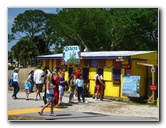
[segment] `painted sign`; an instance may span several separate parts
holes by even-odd
[[[122,64],[122,68],[130,68],[130,64]]]
[[[76,65],[80,64],[80,58],[81,50],[80,46],[64,46],[63,51],[63,57],[62,64],[66,65],[70,65],[75,64]]]
[[[122,79],[122,94],[123,96],[136,97],[140,97],[140,76],[123,76]]]
[[[151,71],[152,73],[155,72],[155,68],[151,68]]]
[[[155,85],[150,85],[149,87],[151,91],[155,91],[157,88],[157,86]]]

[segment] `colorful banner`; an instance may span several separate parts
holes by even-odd
[[[64,46],[63,51],[63,57],[62,64],[66,65],[70,65],[75,64],[76,65],[80,64],[80,58],[81,48],[78,46]]]
[[[122,79],[122,94],[123,96],[136,97],[140,97],[140,76],[123,76]]]

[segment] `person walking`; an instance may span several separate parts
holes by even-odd
[[[96,88],[95,99],[97,100],[99,95],[101,94],[101,86],[104,85],[104,84],[101,79],[101,75],[103,75],[99,72],[97,77],[96,80]]]
[[[25,91],[26,95],[26,100],[29,100],[29,95],[31,92],[32,85],[29,77],[28,77],[24,84]]]
[[[14,89],[12,97],[13,99],[17,99],[17,93],[18,93],[20,88],[19,85],[19,72],[18,74],[19,70],[18,68],[15,68],[13,74],[13,85]]]
[[[52,73],[53,75],[53,82],[55,86],[54,91],[55,105],[55,106],[59,106],[58,102],[59,104],[59,84],[60,82],[59,77],[57,73],[58,72],[54,72]]]
[[[31,87],[30,92],[33,93],[34,91],[33,92],[34,82],[34,70],[33,70],[28,74],[28,78],[30,78]]]
[[[78,102],[81,102],[80,97],[81,94],[83,102],[84,103],[85,103],[84,90],[84,82],[82,74],[81,73],[78,77],[78,79],[76,79],[76,87],[78,94]]]
[[[94,77],[95,82],[94,89],[93,99],[95,99],[96,89],[96,81],[100,73],[101,74],[103,74],[99,71]],[[103,80],[103,76],[101,75],[100,75],[100,79]]]
[[[54,88],[57,86],[53,85],[52,81],[53,79],[53,75],[50,73],[49,73],[46,80],[46,88],[47,86],[46,94],[46,98],[47,102],[41,109],[38,113],[39,113],[39,115],[43,116],[43,113],[44,109],[50,105],[51,105],[50,108],[50,116],[56,116],[54,113],[53,109],[54,103]]]
[[[45,74],[43,70],[39,69],[42,67],[40,65],[39,67],[38,65],[37,70],[35,70],[34,75],[34,82],[36,85],[37,90],[36,93],[36,98],[35,96],[34,100],[38,100],[37,98],[39,95],[40,100],[41,98],[42,100],[40,92],[42,92],[43,82],[44,84],[44,79],[45,75],[43,74]]]
[[[59,105],[62,105],[62,99],[64,95],[65,84],[68,82],[64,79],[64,73],[62,71],[61,76],[59,76],[59,81],[60,79],[59,86]]]
[[[69,103],[75,102],[74,101],[74,99],[73,98],[76,85],[76,81],[74,75],[71,75],[70,79],[69,80],[70,93],[69,98]]]

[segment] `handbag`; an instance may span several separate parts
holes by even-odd
[[[12,72],[11,77],[9,81],[9,86],[12,87],[13,87],[13,74]]]
[[[68,84],[65,84],[64,91],[68,91],[69,89],[69,88]]]

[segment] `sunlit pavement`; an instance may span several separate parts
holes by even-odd
[[[15,100],[11,97],[12,93],[13,92],[8,92],[8,115],[26,116],[33,117],[41,117],[45,119],[45,120],[64,121],[159,121],[155,118],[151,118],[137,117],[130,117],[104,114],[100,113],[92,112],[81,112],[69,110],[65,109],[74,105],[79,105],[78,103],[72,104],[68,104],[68,94],[65,95],[63,99],[63,100],[66,105],[67,106],[60,107],[56,107],[54,108],[54,112],[56,115],[55,117],[51,116],[50,115],[50,109],[49,107],[44,110],[44,115],[42,116],[39,115],[38,112],[44,104],[43,100],[34,101],[35,93],[30,94],[29,99],[31,100],[26,101],[25,94],[25,92],[19,92],[17,96],[19,98]],[[41,97],[42,96],[45,94],[41,93]],[[99,101],[95,101],[93,100],[95,102],[101,102]],[[90,99],[92,100],[92,98],[89,98],[90,101]]]

